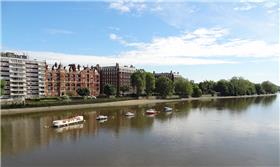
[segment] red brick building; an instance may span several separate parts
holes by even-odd
[[[84,67],[81,69],[80,65],[76,66],[75,64],[70,64],[68,68],[65,65],[64,67],[60,64],[57,66],[56,62],[52,67],[53,68],[48,68],[50,67],[46,66],[45,81],[45,95],[48,96],[52,96],[73,95],[77,95],[77,90],[80,88],[88,88],[90,91],[90,95],[93,96],[98,96],[100,92],[100,76],[98,70],[94,67]]]
[[[120,93],[120,88],[123,86],[127,86],[129,87],[129,91],[126,93],[132,93],[133,89],[131,85],[130,77],[136,70],[134,66],[120,66],[117,62],[115,66],[98,67],[100,66],[96,65],[99,70],[101,78],[101,88],[102,88],[101,92],[103,92],[103,88],[106,84],[110,84],[116,87],[117,93],[118,96]]]

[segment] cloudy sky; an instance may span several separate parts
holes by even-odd
[[[62,62],[65,66],[69,63],[79,63],[85,65],[111,65],[117,62],[124,65],[132,64],[139,68],[143,68],[148,71],[167,72],[171,70],[178,72],[184,76],[197,82],[205,80],[217,80],[223,78],[228,79],[234,76],[241,76],[256,82],[268,80],[280,85],[279,76],[279,59],[280,55],[279,34],[279,1],[275,0],[238,0],[227,1],[219,0],[207,1],[203,0],[193,1],[165,1],[122,0],[118,1],[104,1],[56,2],[52,1],[44,2],[20,2],[6,1],[1,3],[2,10],[2,30],[1,51],[15,51],[21,53],[27,53],[30,57],[45,60],[49,63]]]

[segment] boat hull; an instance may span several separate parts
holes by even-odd
[[[83,116],[76,116],[78,117],[74,117],[69,119],[57,120],[53,121],[53,127],[59,127],[71,125],[80,123],[84,122],[84,120]]]

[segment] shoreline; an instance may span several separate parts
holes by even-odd
[[[79,109],[95,108],[114,107],[119,107],[130,106],[139,105],[154,104],[158,103],[175,102],[189,101],[198,100],[205,100],[222,99],[243,98],[257,97],[272,96],[277,96],[277,94],[264,94],[262,95],[255,95],[235,96],[213,96],[215,97],[209,96],[204,96],[196,98],[192,97],[188,98],[174,99],[142,99],[130,100],[122,101],[108,102],[100,103],[86,104],[66,105],[59,106],[39,107],[26,108],[6,109],[1,109],[1,115],[11,115],[20,114],[33,113],[44,112],[53,111]]]

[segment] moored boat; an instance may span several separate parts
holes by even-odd
[[[164,111],[167,112],[172,112],[173,109],[169,107],[164,107]]]
[[[130,116],[134,116],[135,114],[130,112],[126,112],[128,113],[124,113],[126,114],[124,115],[129,117]]]
[[[103,120],[108,118],[108,116],[100,115],[96,117],[96,120]]]
[[[147,111],[146,109],[146,114],[156,114],[157,112],[153,109],[148,109]]]
[[[66,126],[77,123],[84,122],[84,120],[83,116],[76,116],[76,117],[65,119],[60,120],[56,120],[52,122],[53,126],[53,127],[57,127]]]

